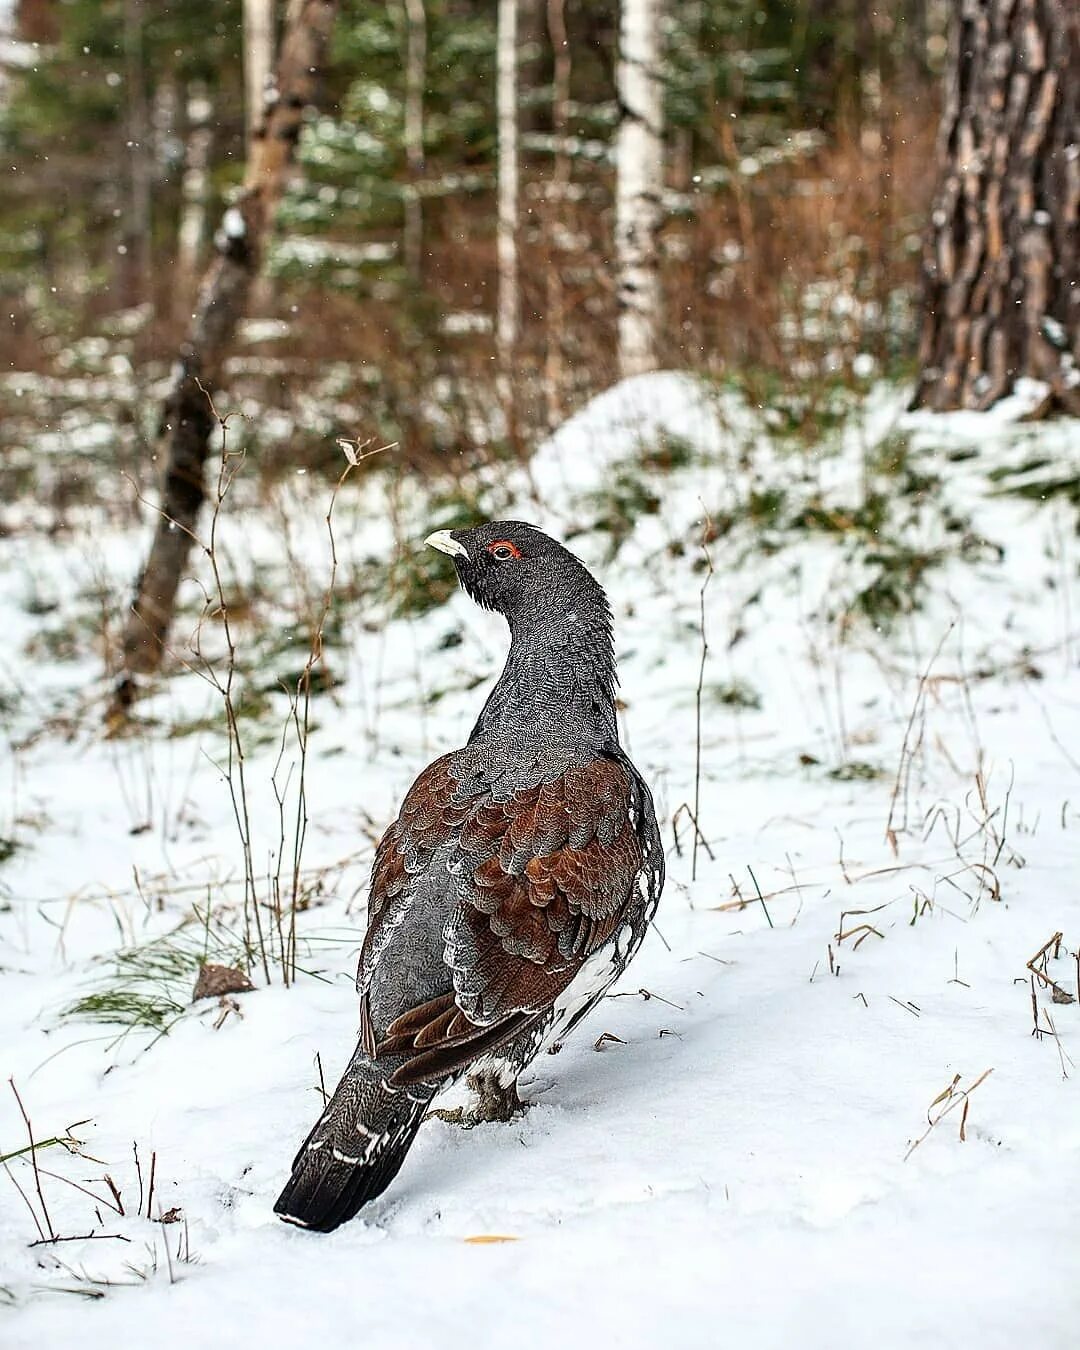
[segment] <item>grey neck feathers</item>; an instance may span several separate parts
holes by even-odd
[[[595,591],[550,598],[547,607],[510,617],[511,647],[502,673],[485,704],[469,740],[486,733],[508,742],[543,740],[602,749],[618,745],[614,694],[616,682],[610,610],[603,592],[596,586]]]

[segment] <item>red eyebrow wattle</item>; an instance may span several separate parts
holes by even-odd
[[[493,554],[496,549],[503,548],[509,549],[514,558],[520,558],[522,555],[516,546],[510,540],[497,540],[488,546],[488,552]]]

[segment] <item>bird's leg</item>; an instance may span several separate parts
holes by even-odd
[[[473,1123],[486,1122],[508,1122],[525,1111],[527,1106],[518,1095],[516,1077],[504,1086],[498,1074],[492,1071],[469,1075],[467,1081],[476,1094],[477,1099],[472,1112],[474,1119]]]
[[[482,1123],[508,1122],[528,1110],[528,1103],[522,1101],[518,1095],[516,1076],[507,1085],[501,1080],[498,1071],[481,1070],[467,1075],[466,1082],[474,1094],[474,1099],[470,1104],[450,1109],[437,1109],[430,1111],[429,1115],[469,1128]]]

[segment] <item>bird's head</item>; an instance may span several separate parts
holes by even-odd
[[[471,528],[438,531],[426,538],[426,544],[451,556],[463,588],[479,605],[505,615],[512,629],[551,619],[557,621],[580,605],[591,612],[598,603],[605,617],[608,609],[602,589],[582,563],[565,547],[535,527],[520,521],[495,521]]]

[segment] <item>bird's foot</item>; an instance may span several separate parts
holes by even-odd
[[[528,1103],[522,1101],[518,1095],[516,1079],[511,1081],[509,1085],[503,1085],[496,1073],[481,1072],[468,1075],[466,1080],[474,1095],[474,1100],[467,1105],[448,1109],[434,1109],[427,1114],[468,1129],[483,1123],[508,1122],[528,1110]]]

